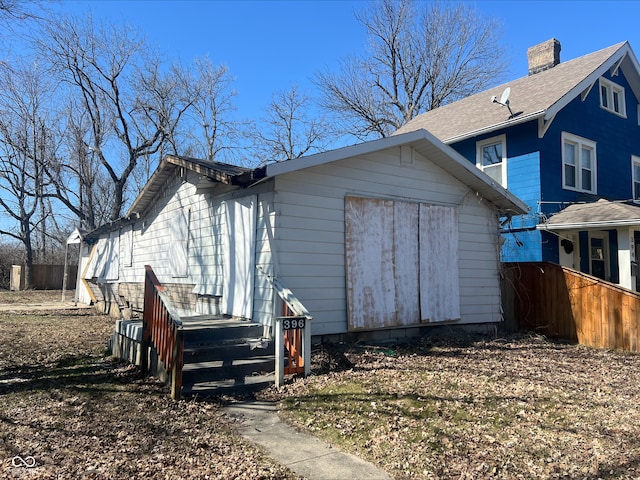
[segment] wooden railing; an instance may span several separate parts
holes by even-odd
[[[305,377],[310,374],[311,354],[311,322],[313,318],[307,309],[293,293],[290,289],[285,286],[281,281],[272,275],[267,274],[262,268],[257,268],[265,275],[282,301],[282,316],[276,317],[274,329],[276,360],[276,385],[281,386],[284,382],[284,374],[303,373]],[[288,364],[285,368],[285,358]]]
[[[505,321],[509,329],[516,330],[538,331],[552,337],[564,339],[593,347],[619,349],[634,352],[640,351],[640,294],[571,269],[547,262],[503,263],[503,279],[502,290]]]
[[[179,399],[181,394],[184,345],[183,328],[179,316],[169,302],[162,286],[150,266],[145,266],[145,278],[142,347],[142,371],[147,371],[150,366],[149,361],[149,350],[152,345],[169,378],[172,398]]]

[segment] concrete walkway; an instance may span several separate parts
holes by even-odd
[[[353,455],[342,452],[313,436],[298,431],[280,420],[274,403],[264,401],[251,400],[232,404],[224,408],[227,415],[239,422],[239,431],[244,438],[262,447],[271,458],[309,480],[391,480],[392,477],[382,470],[367,462]]]

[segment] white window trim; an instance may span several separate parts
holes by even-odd
[[[507,160],[506,139],[506,135],[502,134],[476,142],[476,166],[482,171],[484,171],[483,160],[483,148],[489,145],[500,143],[502,144],[502,154],[501,169],[502,175],[501,186],[507,189]]]
[[[631,155],[633,156],[631,156],[632,182],[632,199],[637,202],[640,201],[640,197],[636,198],[635,195],[635,184],[636,182],[640,183],[640,178],[636,178],[635,175],[636,170],[635,167],[636,165],[640,167],[640,156]]]
[[[565,132],[562,132],[561,141],[562,171],[562,188],[567,190],[597,194],[597,157],[596,142],[582,137]],[[578,155],[576,167],[576,187],[569,186],[566,181],[565,166],[565,142],[575,143],[578,147],[578,152],[584,146],[592,149],[593,153],[592,164],[592,190],[582,189],[581,160],[581,155]]]
[[[604,78],[599,78],[599,86],[600,104],[601,108],[624,118],[626,118],[626,99],[624,87]],[[618,91],[619,97],[619,103],[620,111],[616,111],[613,107],[613,93]],[[605,87],[607,98],[607,106],[605,106],[602,91],[602,87]]]

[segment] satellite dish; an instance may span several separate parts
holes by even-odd
[[[504,105],[509,105],[510,87],[507,87],[503,92],[501,96],[500,103]]]
[[[501,96],[500,101],[498,101],[496,96],[495,95],[491,97],[492,104],[493,103],[497,103],[503,106],[507,107],[510,113],[510,117],[508,117],[513,119],[514,115],[510,107],[510,103],[509,98],[511,90],[510,87],[506,87]]]

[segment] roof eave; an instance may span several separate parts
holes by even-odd
[[[156,170],[149,179],[136,198],[125,215],[125,218],[129,218],[138,213],[138,206],[142,199],[146,197],[152,187],[161,175],[163,175],[165,170],[169,164],[165,156],[160,162]]]
[[[520,124],[535,120],[541,117],[545,116],[546,110],[541,110],[513,119],[512,119],[479,129],[455,136],[442,140],[445,144],[449,145],[455,143],[498,130]]]
[[[507,215],[525,214],[530,208],[513,194],[496,183],[452,148],[444,144],[429,132],[423,129],[410,132],[400,134],[331,151],[278,163],[267,165],[266,172],[266,177],[271,177],[356,156],[363,155],[381,150],[409,144],[418,150],[422,155],[467,185],[493,204],[500,213]]]
[[[640,219],[628,219],[626,220],[613,220],[594,222],[579,222],[571,223],[549,224],[540,224],[535,227],[538,230],[552,231],[557,230],[582,230],[593,229],[614,228],[621,227],[640,226]]]
[[[561,110],[565,107],[579,95],[598,80],[605,72],[627,55],[631,55],[630,59],[633,63],[635,57],[627,41],[621,47],[598,67],[574,87],[570,90],[552,105],[547,108],[544,117],[545,121],[551,119]],[[639,73],[637,59],[634,64],[636,71]]]

